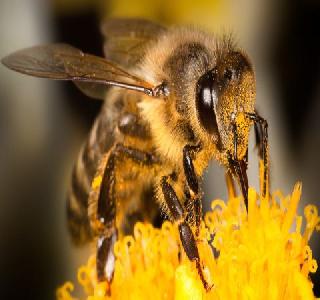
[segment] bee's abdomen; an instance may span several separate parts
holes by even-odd
[[[71,185],[68,196],[67,203],[67,213],[68,225],[71,236],[73,241],[77,244],[82,244],[90,240],[92,236],[91,233],[90,226],[88,218],[88,198],[90,190],[90,181],[91,177],[89,173],[89,170],[85,169],[84,159],[85,155],[86,147],[84,147],[81,152],[77,161],[73,169],[72,176]]]

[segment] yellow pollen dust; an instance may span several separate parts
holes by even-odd
[[[248,139],[251,126],[250,121],[247,116],[242,112],[238,112],[237,116],[235,121],[237,126],[237,130],[238,140],[241,143],[238,143],[238,151],[237,156],[243,158],[246,153],[247,149],[246,145],[248,144]]]
[[[245,114],[243,113],[238,113],[236,120],[237,127],[242,128],[240,129],[245,128],[247,130],[248,130],[249,124],[248,120]]]
[[[315,299],[309,274],[317,271],[317,265],[308,242],[314,230],[320,231],[320,219],[317,208],[308,204],[304,209],[304,217],[296,214],[301,195],[301,184],[297,182],[291,195],[285,196],[279,191],[275,191],[271,196],[262,199],[254,189],[249,189],[249,210],[247,214],[242,197],[236,197],[232,191],[227,202],[218,199],[212,202],[210,211],[206,213],[202,222],[197,243],[205,277],[212,287],[209,292],[205,292],[194,263],[189,261],[181,245],[177,226],[167,221],[158,229],[147,223],[136,223],[132,236],[126,236],[116,242],[114,249],[116,260],[114,277],[110,287],[106,282],[97,282],[95,267],[95,256],[90,257],[87,264],[78,269],[78,280],[84,292],[84,297],[72,297],[74,286],[69,281],[57,290],[57,300],[74,300],[79,299],[96,300],[119,299],[240,299]]]
[[[101,184],[102,180],[102,176],[98,176],[94,178],[92,182],[92,189],[94,189],[98,188]]]

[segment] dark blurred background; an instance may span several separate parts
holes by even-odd
[[[269,122],[270,131],[272,186],[288,194],[297,180],[303,181],[303,203],[315,203],[319,209],[320,190],[319,185],[320,157],[318,147],[320,143],[320,53],[319,38],[320,1],[274,0],[188,0],[158,0],[154,1],[104,0],[0,0],[0,58],[18,49],[38,44],[53,42],[66,42],[93,54],[102,55],[102,39],[99,29],[101,18],[111,16],[134,16],[145,17],[166,24],[196,24],[215,31],[233,31],[239,43],[250,55],[256,68],[257,80],[257,106],[259,111]],[[86,261],[88,249],[74,249],[69,240],[65,224],[65,197],[73,163],[101,104],[84,96],[70,83],[53,82],[20,75],[0,66],[0,252],[1,299],[54,299],[55,288],[68,279],[75,280],[77,266]],[[206,177],[206,200],[226,196],[223,170],[213,162]],[[252,153],[249,174],[250,184],[258,187],[256,161]],[[315,233],[312,242],[315,258],[320,259],[319,233]],[[313,277],[315,294],[320,296],[319,271]]]

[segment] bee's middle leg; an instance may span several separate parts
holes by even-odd
[[[156,162],[156,158],[152,154],[133,148],[125,146],[122,144],[118,144],[109,152],[107,160],[104,170],[102,171],[102,167],[100,168],[103,174],[101,184],[99,188],[100,190],[97,202],[97,209],[95,218],[98,223],[99,230],[98,228],[97,256],[96,260],[97,276],[99,281],[108,280],[106,281],[111,282],[113,277],[115,263],[115,259],[113,251],[113,246],[117,239],[116,216],[116,197],[115,193],[116,179],[115,175],[116,165],[119,156],[123,158],[130,159],[137,163],[146,165],[150,165]],[[97,174],[99,177],[99,169]]]
[[[200,261],[199,253],[195,238],[191,229],[189,225],[186,220],[187,216],[186,212],[182,206],[172,186],[168,181],[169,177],[165,176],[161,178],[160,184],[165,202],[174,221],[178,226],[180,237],[181,242],[186,254],[190,261],[195,261],[198,272],[201,280],[206,290],[210,289],[209,283],[205,280]]]

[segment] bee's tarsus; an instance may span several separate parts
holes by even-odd
[[[258,154],[261,159],[263,155],[263,143],[262,139],[263,133],[261,130],[262,129],[260,125],[259,124],[255,122],[254,124],[254,128],[255,136],[256,147],[258,150]]]
[[[213,283],[212,285],[209,285],[209,284],[204,277],[204,276],[201,264],[199,259],[197,259],[196,262],[196,266],[198,273],[203,285],[205,290],[207,291],[205,292],[209,292],[213,287]]]
[[[115,262],[115,258],[113,250],[113,247],[117,239],[117,232],[115,229],[107,236],[101,236],[98,238],[97,247],[97,265],[96,263],[97,271],[97,277],[98,281],[102,281],[107,280],[109,284],[111,282],[113,278]]]

